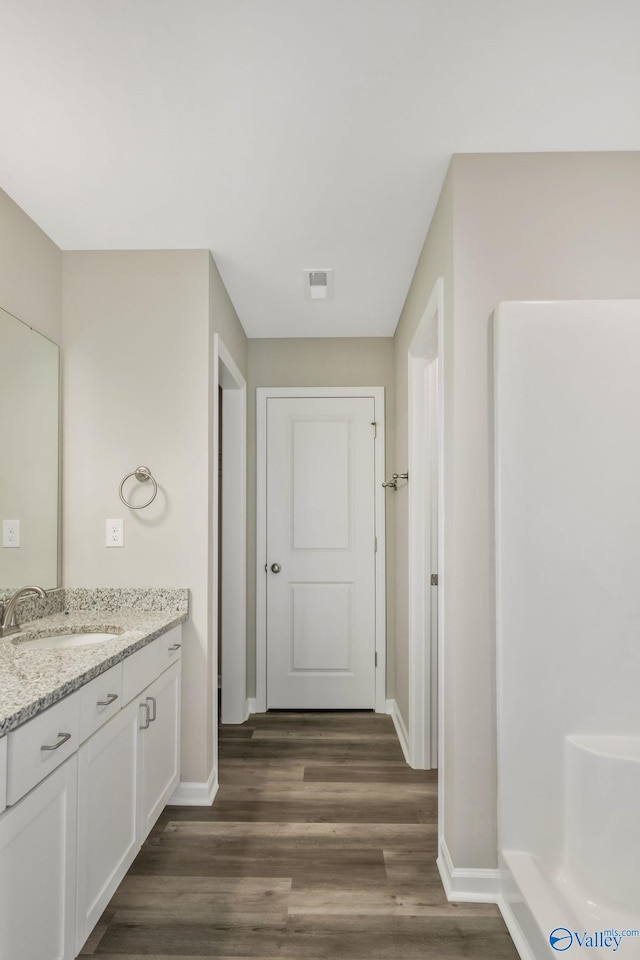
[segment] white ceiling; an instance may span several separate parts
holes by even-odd
[[[640,149],[640,2],[633,0],[0,0],[0,184],[63,249],[210,248],[249,337],[393,335],[452,152],[624,149]],[[334,267],[335,298],[331,303],[304,302],[301,269]]]

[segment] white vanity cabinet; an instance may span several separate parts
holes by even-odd
[[[14,806],[9,808],[0,818],[0,959],[5,960],[71,960],[74,956],[74,931],[76,872],[76,842],[77,760],[73,755]]]
[[[0,960],[74,960],[179,781],[181,629],[176,627],[0,739]],[[9,807],[2,814],[5,782]]]

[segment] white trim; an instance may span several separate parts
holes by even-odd
[[[181,781],[177,786],[175,790],[168,800],[168,805],[183,806],[211,806],[216,795],[219,787],[216,769],[213,769],[209,777],[207,782],[193,782]]]
[[[374,468],[375,500],[375,534],[377,538],[376,569],[376,626],[375,649],[377,656],[375,711],[381,713],[386,713],[386,591],[385,492],[381,485],[384,478],[385,462],[385,387],[341,387],[295,388],[263,387],[256,389],[256,437],[257,502],[256,509],[256,712],[266,712],[266,592],[265,566],[266,560],[266,431],[267,399],[272,398],[321,397],[370,397],[374,399],[375,418],[377,425]]]
[[[506,926],[521,960],[537,960],[536,956],[531,950],[528,939],[527,939],[511,905],[504,897],[498,897],[496,901],[501,913]]]
[[[245,721],[252,715],[257,713],[256,698],[247,698],[245,708]]]
[[[403,718],[395,699],[388,699],[386,702],[386,713],[392,717],[397,736],[406,762],[408,763],[409,751],[409,742],[407,729]]]
[[[454,867],[445,839],[439,840],[439,855],[436,862],[448,901],[456,902],[471,902],[496,903],[500,911],[521,960],[537,960],[537,955],[532,950],[528,939],[509,901],[503,894],[503,876],[500,869],[458,868]]]
[[[438,766],[437,734],[439,705],[437,663],[444,662],[441,650],[444,618],[443,588],[444,564],[443,556],[444,528],[444,366],[442,357],[444,334],[443,279],[438,278],[408,350],[408,468],[410,480],[408,487],[408,548],[409,762],[413,768],[426,769]],[[438,572],[439,584],[435,598],[429,585],[431,574]],[[437,638],[431,637],[435,613],[432,609],[432,597],[437,605]],[[433,569],[431,546],[435,536],[437,545],[437,569]],[[432,506],[434,495],[437,505],[437,530],[433,529]],[[434,490],[434,457],[437,468],[437,477]]]
[[[501,875],[499,869],[463,868],[454,867],[445,839],[441,839],[439,843],[439,855],[436,862],[448,900],[464,902],[489,902],[498,903],[501,895]]]
[[[222,577],[222,593],[224,600],[221,613],[222,661],[220,672],[222,697],[221,723],[241,723],[245,720],[246,675],[246,381],[219,335],[214,334],[213,403],[213,425],[214,461],[213,493],[214,533],[217,529],[218,477],[219,468],[218,451],[218,420],[219,386],[223,391],[222,418],[222,458],[223,462],[222,491],[224,506],[221,529]],[[214,648],[217,644],[217,620],[219,608],[217,565],[217,536],[213,544],[214,565],[213,576]]]

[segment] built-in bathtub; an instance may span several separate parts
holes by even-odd
[[[640,379],[640,301],[581,301],[499,304],[494,321],[496,546],[496,642],[498,846],[503,911],[523,959],[544,960],[562,953],[572,960],[640,960],[640,938],[626,937],[614,952],[612,945],[588,946],[583,934],[640,928],[640,589]]]
[[[588,892],[589,903],[599,907],[605,917],[612,908],[635,916],[636,925],[640,926],[640,737],[608,736],[569,736],[566,740],[565,823],[566,837],[565,857],[568,877]]]
[[[536,959],[564,952],[584,952],[593,960],[603,960],[615,953],[622,960],[640,959],[640,937],[624,936],[640,927],[640,737],[572,735],[565,738],[564,813],[565,834],[563,856],[559,869],[550,871],[530,852],[501,850],[504,895],[508,919],[518,939],[521,953]],[[602,933],[601,946],[581,948],[576,933],[581,937]],[[550,945],[549,935],[558,928],[564,928],[573,935],[573,941],[559,933],[555,949]]]

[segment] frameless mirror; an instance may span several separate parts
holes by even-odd
[[[0,308],[0,596],[20,586],[34,583],[46,588],[58,587],[59,475],[59,353],[57,345]]]

